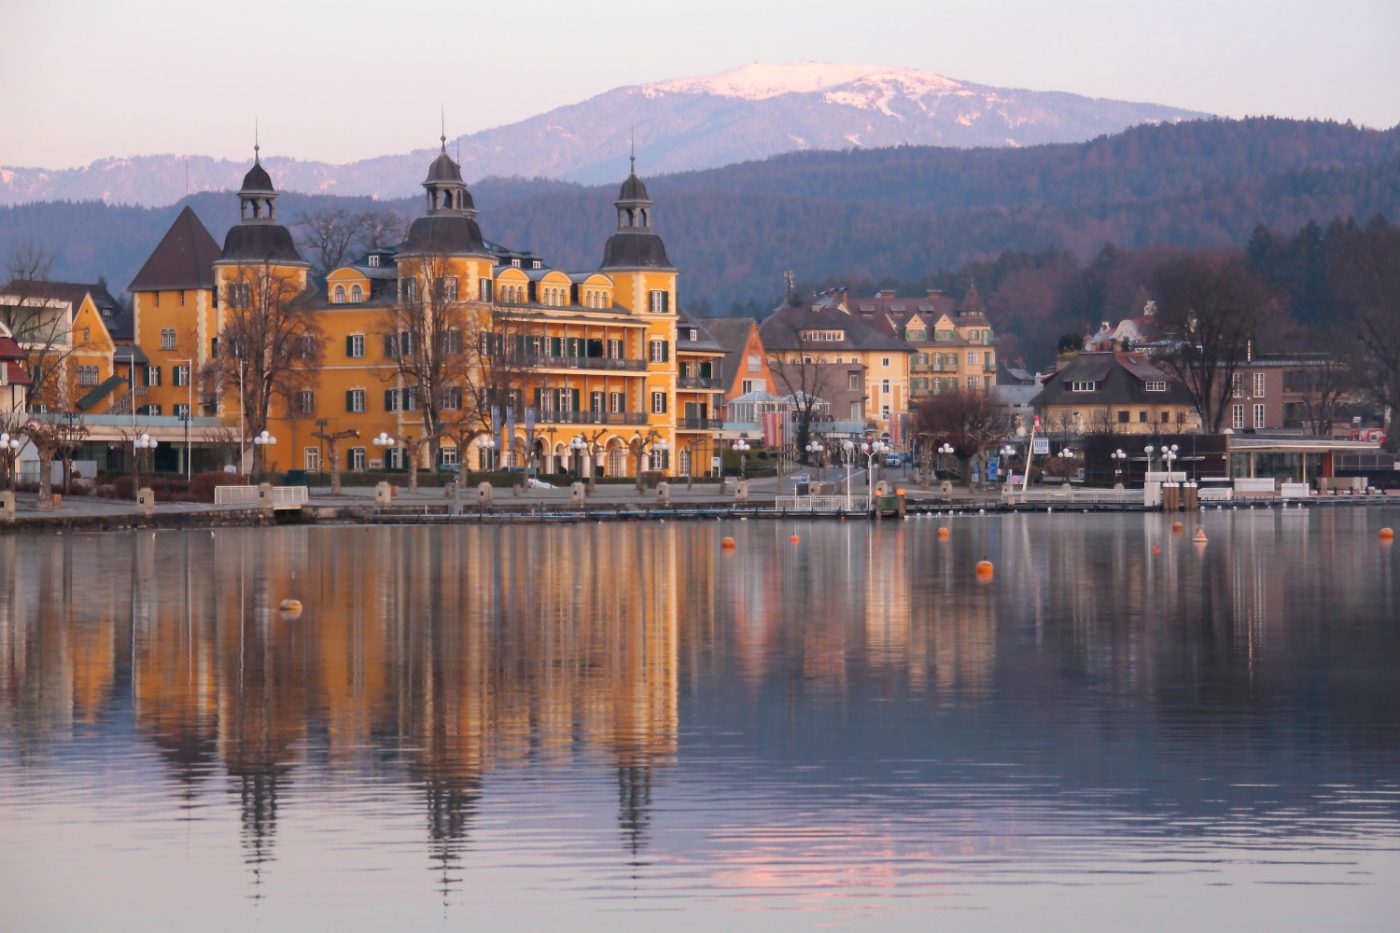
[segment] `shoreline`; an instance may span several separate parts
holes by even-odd
[[[1191,512],[1144,506],[1140,501],[1042,497],[1023,502],[970,495],[907,498],[902,516],[896,508],[866,511],[862,495],[849,510],[812,510],[778,505],[772,497],[748,500],[696,498],[664,503],[644,497],[579,505],[557,499],[510,499],[484,507],[455,500],[404,501],[381,507],[362,496],[318,497],[299,509],[279,510],[170,503],[157,505],[153,514],[139,514],[134,505],[103,500],[98,509],[72,510],[72,502],[56,510],[20,510],[13,521],[0,521],[0,535],[70,531],[95,532],[146,529],[203,529],[297,525],[571,524],[589,522],[648,521],[777,520],[896,521],[940,515],[1053,513],[1058,512],[1103,513],[1156,512],[1185,518]],[[1197,513],[1246,509],[1291,509],[1382,506],[1400,506],[1400,493],[1346,496],[1314,496],[1303,499],[1252,497],[1199,504]]]

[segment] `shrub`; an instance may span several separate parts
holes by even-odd
[[[241,485],[249,485],[249,479],[245,475],[226,473],[221,471],[200,473],[193,477],[188,486],[189,501],[212,503],[215,499],[215,489],[220,486]]]

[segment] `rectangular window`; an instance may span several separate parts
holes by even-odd
[[[754,380],[742,380],[741,387],[741,394],[747,394],[754,391]]]
[[[968,365],[976,365],[980,364],[980,353],[976,351],[967,351],[967,361]]]
[[[1117,413],[1117,419],[1118,423],[1123,424],[1129,423],[1130,417],[1129,411],[1125,410],[1119,410]]]
[[[457,282],[456,277],[449,276],[441,279],[441,292],[442,298],[448,301],[456,301],[458,293]]]
[[[1149,392],[1165,392],[1167,388],[1167,383],[1164,381],[1148,381],[1145,385],[1145,390]]]
[[[891,357],[883,357],[881,364],[883,368],[888,368],[891,364]]]
[[[594,413],[601,413],[604,411],[605,399],[605,393],[601,391],[594,391],[590,393],[590,406],[589,410]]]
[[[624,411],[625,397],[623,392],[609,392],[609,411],[612,413],[620,413]]]
[[[454,465],[458,463],[458,452],[456,446],[444,446],[440,452],[440,459],[442,464],[447,465]]]
[[[160,332],[161,350],[172,350],[176,348],[176,341],[175,330],[172,328],[162,328]]]
[[[308,334],[298,336],[297,347],[297,355],[302,359],[315,359],[318,354],[318,340],[316,336]]]
[[[460,387],[448,387],[443,390],[442,397],[442,408],[446,411],[457,411],[461,409],[462,397],[462,391]]]
[[[882,420],[888,421],[890,417],[891,410],[889,405],[882,405],[881,410],[881,416]]]
[[[366,450],[362,447],[357,447],[349,449],[349,469],[353,471],[364,472],[366,465]]]
[[[145,406],[145,414],[151,416],[160,416],[162,413],[162,406],[158,404],[149,404]]]
[[[890,380],[886,379],[881,381],[881,394],[888,396],[891,392],[891,385]]]
[[[416,282],[412,279],[404,279],[400,281],[400,292],[401,300],[405,302],[411,302],[415,300],[416,292]]]
[[[400,410],[399,403],[399,394],[398,390],[393,388],[384,390],[384,410],[387,412],[396,412]]]
[[[1244,396],[1243,381],[1243,374],[1238,372],[1233,374],[1232,379],[1232,397],[1236,398],[1240,398]]]
[[[190,406],[186,403],[176,403],[173,407],[174,416],[180,418],[185,418],[190,416]]]
[[[1070,384],[1070,391],[1078,393],[1083,392],[1093,392],[1097,390],[1097,382],[1093,381],[1072,381]]]
[[[315,394],[313,390],[301,390],[298,394],[298,409],[301,414],[312,414],[315,410]]]
[[[1253,425],[1256,429],[1264,427],[1266,419],[1265,412],[1265,404],[1255,404],[1253,412]]]
[[[1237,430],[1244,428],[1244,405],[1237,404],[1232,406],[1232,427]]]
[[[623,358],[623,340],[614,338],[607,341],[607,357],[613,359],[619,359]]]
[[[352,413],[361,413],[365,412],[365,389],[353,389],[346,392],[346,411]]]
[[[756,373],[761,371],[761,355],[751,354],[747,356],[747,368],[749,373]]]
[[[492,279],[486,278],[479,279],[479,300],[485,302],[489,302],[493,301],[494,293],[494,283]]]
[[[982,377],[978,376],[968,375],[966,379],[968,389],[976,391],[982,387]]]
[[[1138,415],[1138,419],[1139,423],[1148,423],[1148,412],[1145,410],[1139,410]]]
[[[146,366],[146,385],[149,387],[157,387],[161,385],[161,369],[157,366]]]
[[[669,309],[669,292],[662,290],[654,290],[650,292],[649,305],[651,312],[656,313],[667,313]]]
[[[667,397],[665,392],[651,392],[651,412],[654,414],[664,414],[667,410]]]
[[[363,334],[351,334],[346,337],[346,356],[349,358],[363,358],[365,354],[365,338]]]
[[[318,447],[313,447],[309,446],[304,448],[304,469],[308,472],[315,473],[320,471],[320,452]]]
[[[669,361],[669,345],[667,341],[663,340],[652,340],[650,343],[650,353],[649,358],[652,363],[660,363]]]
[[[1265,373],[1261,372],[1256,372],[1253,377],[1253,396],[1256,398],[1264,398],[1266,393],[1265,390]]]
[[[857,373],[848,374],[848,390],[857,391],[861,389],[861,376]]]
[[[173,368],[173,384],[177,387],[185,387],[189,385],[190,379],[190,367],[187,365],[178,365]]]

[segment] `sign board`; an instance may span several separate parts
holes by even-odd
[[[717,456],[711,456],[711,465],[712,469],[719,469],[721,466],[721,457]]]
[[[997,458],[993,457],[989,457],[986,466],[987,482],[996,482],[998,478],[999,463]]]
[[[1050,442],[1049,438],[1041,437],[1035,437],[1032,442],[1032,455],[1050,455]]]

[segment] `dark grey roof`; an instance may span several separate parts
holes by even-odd
[[[255,163],[246,174],[241,185],[240,194],[259,194],[276,193],[268,173],[255,158]]]
[[[134,363],[138,365],[144,365],[149,363],[149,358],[140,347],[134,344],[124,344],[114,348],[114,362],[121,363]]]
[[[417,218],[411,226],[404,247],[404,254],[431,253],[445,255],[469,255],[492,256],[483,240],[480,229],[475,220],[462,214],[450,213]]]
[[[1104,405],[1148,404],[1191,404],[1191,399],[1186,387],[1136,354],[1081,352],[1071,359],[1046,379],[1042,390],[1030,403],[1037,408],[1055,404]],[[1070,385],[1075,382],[1092,382],[1101,384],[1097,390],[1090,392],[1071,392]],[[1166,381],[1166,392],[1146,391],[1146,381]]]
[[[706,326],[697,319],[682,311],[678,318],[677,326],[678,330],[677,349],[682,350],[713,352],[723,352],[724,349],[707,330]],[[691,339],[690,335],[691,331],[695,331],[695,339]]]
[[[730,382],[740,372],[744,354],[751,328],[757,327],[753,318],[743,317],[705,318],[704,324],[713,338],[725,351],[722,371]]]
[[[772,351],[795,352],[805,350],[816,352],[851,351],[864,352],[886,350],[893,352],[912,352],[911,346],[890,333],[873,327],[863,320],[834,308],[819,310],[802,303],[789,300],[760,323],[760,334],[766,349]],[[803,343],[799,335],[803,330],[843,330],[843,340]]]
[[[247,223],[233,226],[227,232],[220,261],[267,262],[304,262],[297,250],[290,232],[282,225],[265,223]]]
[[[212,264],[220,255],[220,248],[188,204],[180,212],[166,233],[128,287],[128,291],[151,291],[167,289],[201,289],[212,288],[214,284]]]
[[[635,173],[631,173],[621,186],[618,201],[650,201],[649,196],[645,185]]]
[[[459,167],[444,150],[431,164],[424,184],[463,182]]]
[[[628,230],[616,233],[607,240],[601,269],[618,268],[640,268],[673,269],[661,238],[653,233]]]
[[[23,295],[28,299],[56,300],[70,303],[75,314],[87,295],[91,295],[95,306],[111,338],[115,341],[131,341],[134,334],[134,322],[132,312],[112,297],[104,282],[90,283],[77,283],[46,281],[33,281],[22,283],[12,282],[0,289],[0,294]]]

